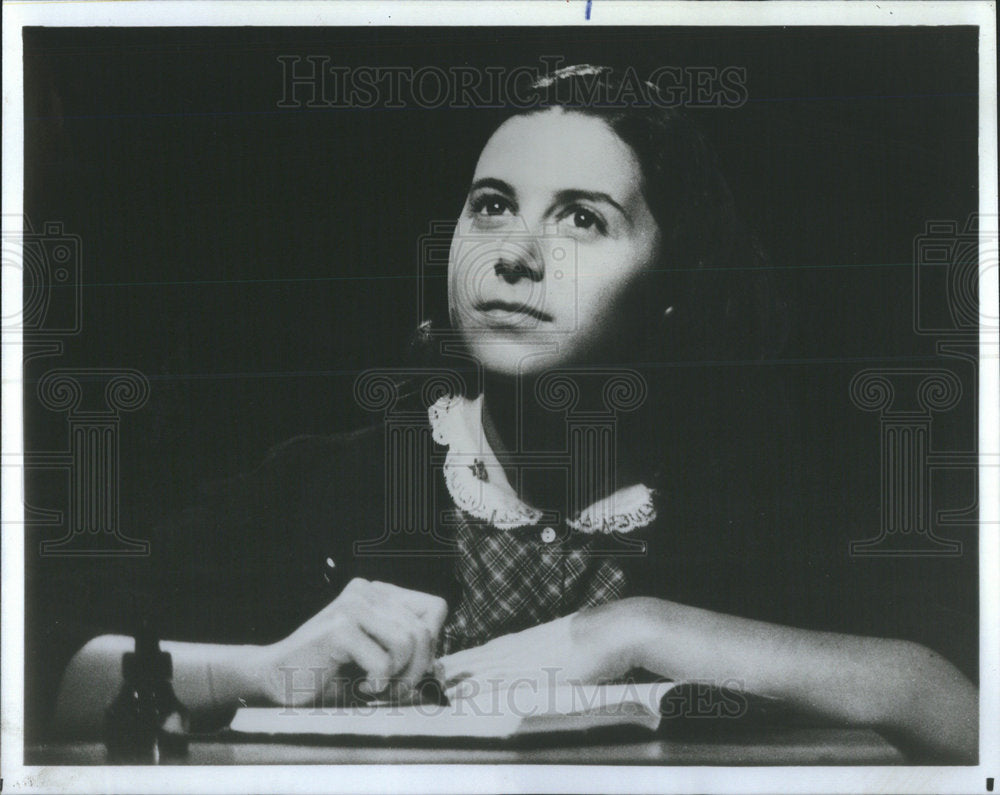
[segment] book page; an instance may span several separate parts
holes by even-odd
[[[560,686],[552,688],[540,688],[524,685],[482,692],[471,697],[455,698],[446,706],[434,704],[402,705],[374,702],[364,706],[305,708],[244,708],[239,710],[231,724],[231,730],[239,733],[269,735],[380,736],[502,738],[524,733],[583,730],[605,725],[636,724],[654,729],[659,725],[659,702],[676,683]]]

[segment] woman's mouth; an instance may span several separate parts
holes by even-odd
[[[488,325],[495,327],[525,327],[534,328],[538,324],[530,321],[547,322],[552,322],[552,316],[545,312],[527,304],[497,300],[480,301],[474,308],[482,315]]]

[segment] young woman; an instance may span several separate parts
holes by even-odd
[[[768,354],[780,338],[781,313],[752,240],[737,223],[731,197],[703,139],[679,113],[657,106],[579,103],[584,96],[616,97],[621,86],[605,68],[572,67],[539,82],[537,106],[506,118],[481,152],[452,242],[448,278],[449,320],[442,337],[423,327],[423,343],[438,363],[472,365],[475,378],[425,401],[429,431],[444,462],[432,471],[438,500],[434,535],[451,545],[434,552],[413,537],[398,538],[392,555],[362,555],[356,542],[379,540],[387,501],[384,426],[332,439],[293,439],[256,470],[157,537],[163,563],[150,569],[151,589],[165,605],[164,636],[191,638],[163,644],[173,654],[175,690],[195,713],[226,712],[241,703],[300,704],[342,693],[348,673],[361,670],[364,691],[405,697],[434,666],[455,690],[526,678],[592,682],[616,679],[639,667],[662,677],[726,682],[844,724],[881,727],[925,754],[952,760],[972,760],[977,752],[977,689],[943,654],[919,643],[924,603],[895,580],[878,584],[898,601],[825,604],[821,600],[855,591],[850,577],[819,587],[826,548],[810,511],[798,512],[796,470],[787,457],[781,402],[754,378],[668,366]],[[72,733],[93,733],[120,683],[120,655],[132,645],[126,636],[101,634],[71,653],[55,708],[57,727]],[[725,451],[752,444],[762,461]]]

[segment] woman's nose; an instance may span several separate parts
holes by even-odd
[[[513,284],[524,278],[536,282],[541,280],[543,273],[540,268],[533,268],[522,261],[511,262],[508,258],[502,257],[494,264],[494,270],[496,274],[509,284]]]
[[[497,255],[494,265],[494,273],[510,285],[522,279],[527,279],[534,282],[540,281],[544,275],[544,265],[538,242],[532,237],[526,237],[505,241]]]

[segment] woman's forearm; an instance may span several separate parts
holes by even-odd
[[[974,685],[941,656],[919,645],[903,641],[797,629],[707,611],[657,599],[639,599],[636,606],[644,619],[638,623],[645,628],[636,650],[636,663],[658,674],[672,678],[737,682],[748,692],[779,698],[793,705],[835,721],[885,729],[927,751],[962,760],[975,759],[978,747],[978,693]]]
[[[260,681],[254,666],[258,647],[164,641],[160,647],[171,654],[173,667],[173,688],[179,700],[195,715],[231,710],[243,703],[260,702]],[[122,655],[134,648],[133,638],[125,636],[106,635],[92,639],[74,655],[63,676],[58,693],[53,724],[55,731],[62,736],[94,738],[100,736],[105,711],[122,687]]]

